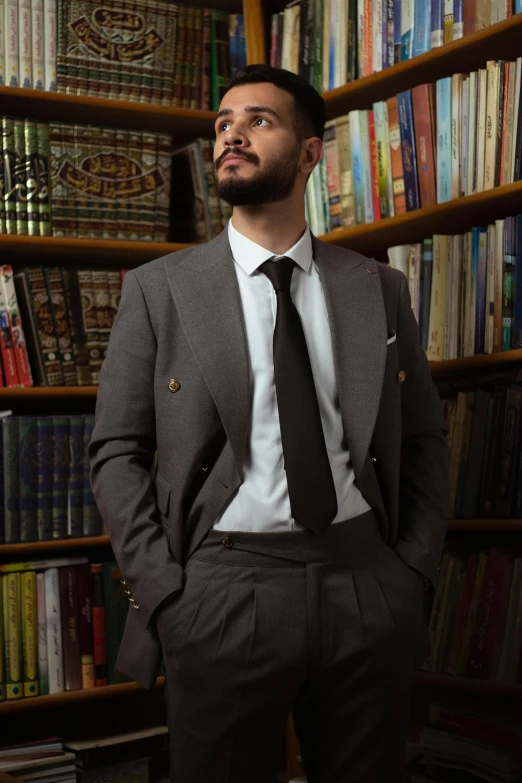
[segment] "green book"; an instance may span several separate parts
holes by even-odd
[[[69,463],[68,486],[68,520],[70,536],[74,538],[83,536],[83,508],[84,454],[84,417],[79,415],[72,415],[70,419],[69,442]]]
[[[37,158],[38,162],[37,175],[37,198],[39,218],[39,232],[40,236],[51,236],[51,205],[49,175],[49,126],[45,123],[37,123],[36,129],[37,139]]]
[[[39,191],[38,182],[38,150],[37,127],[36,123],[31,121],[26,120],[24,127],[25,153],[25,171],[26,191],[27,231],[30,236],[40,236],[40,225],[38,195]]]
[[[229,14],[223,11],[212,9],[211,14],[211,83],[212,109],[217,112],[222,99],[227,90],[231,78],[230,71],[229,44]]]
[[[53,421],[53,534],[53,539],[63,539],[68,537],[68,522],[67,509],[69,465],[69,416],[54,416]]]
[[[37,532],[39,541],[53,540],[53,420],[52,416],[38,416],[37,421],[38,442],[37,461]]]
[[[28,235],[27,204],[27,185],[26,174],[25,151],[25,125],[24,120],[15,119],[14,124],[15,162],[14,178],[16,189],[16,219],[17,235]]]
[[[10,119],[6,117],[2,117],[2,155],[4,163],[4,194],[5,216],[5,230],[7,234],[13,235],[17,234],[16,213],[15,163],[15,147],[14,120]]]
[[[315,89],[321,94],[323,90],[323,0],[312,0],[314,3],[314,16],[312,37],[313,67],[313,74],[312,83]]]
[[[15,700],[23,697],[22,650],[22,635],[20,589],[20,572],[13,572],[2,576],[2,587],[5,652],[5,684],[7,700]]]

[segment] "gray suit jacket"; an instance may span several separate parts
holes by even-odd
[[[93,493],[111,536],[114,552],[135,606],[130,607],[116,667],[146,687],[152,687],[158,673],[162,653],[152,613],[165,597],[183,587],[184,565],[240,485],[247,446],[252,398],[246,337],[236,274],[226,231],[213,241],[160,258],[125,274],[120,304],[102,369],[96,409],[96,422],[89,448]],[[449,455],[445,437],[447,426],[422,346],[404,275],[386,265],[313,238],[314,256],[324,289],[331,330],[342,420],[358,487],[377,515],[384,539],[404,561],[435,584],[447,525]],[[150,469],[157,449],[157,470],[153,477]]]

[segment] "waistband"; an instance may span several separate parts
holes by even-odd
[[[231,531],[210,530],[190,559],[205,560],[223,563],[251,565],[287,565],[317,562],[330,562],[349,565],[357,554],[384,543],[374,511],[369,510],[360,515],[331,525],[320,535],[307,530],[275,532]]]

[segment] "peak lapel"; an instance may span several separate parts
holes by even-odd
[[[238,283],[226,228],[215,240],[196,248],[177,265],[166,261],[165,266],[172,294],[175,301],[186,337],[196,357],[203,375],[217,408],[236,460],[239,476],[242,476],[248,432],[250,427],[251,407],[250,376],[247,343]]]
[[[377,416],[382,390],[387,352],[387,334],[386,317],[377,262],[320,241],[313,237],[314,259],[317,265],[324,291],[332,339],[338,394],[344,430],[356,476],[362,471]]]

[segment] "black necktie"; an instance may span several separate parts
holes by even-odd
[[[337,512],[336,493],[324,437],[312,371],[301,320],[290,294],[290,286],[294,264],[292,259],[284,257],[279,260],[268,260],[259,267],[272,283],[277,297],[277,312],[273,344],[275,382],[285,466],[292,516],[299,523],[319,534],[331,523]]]

